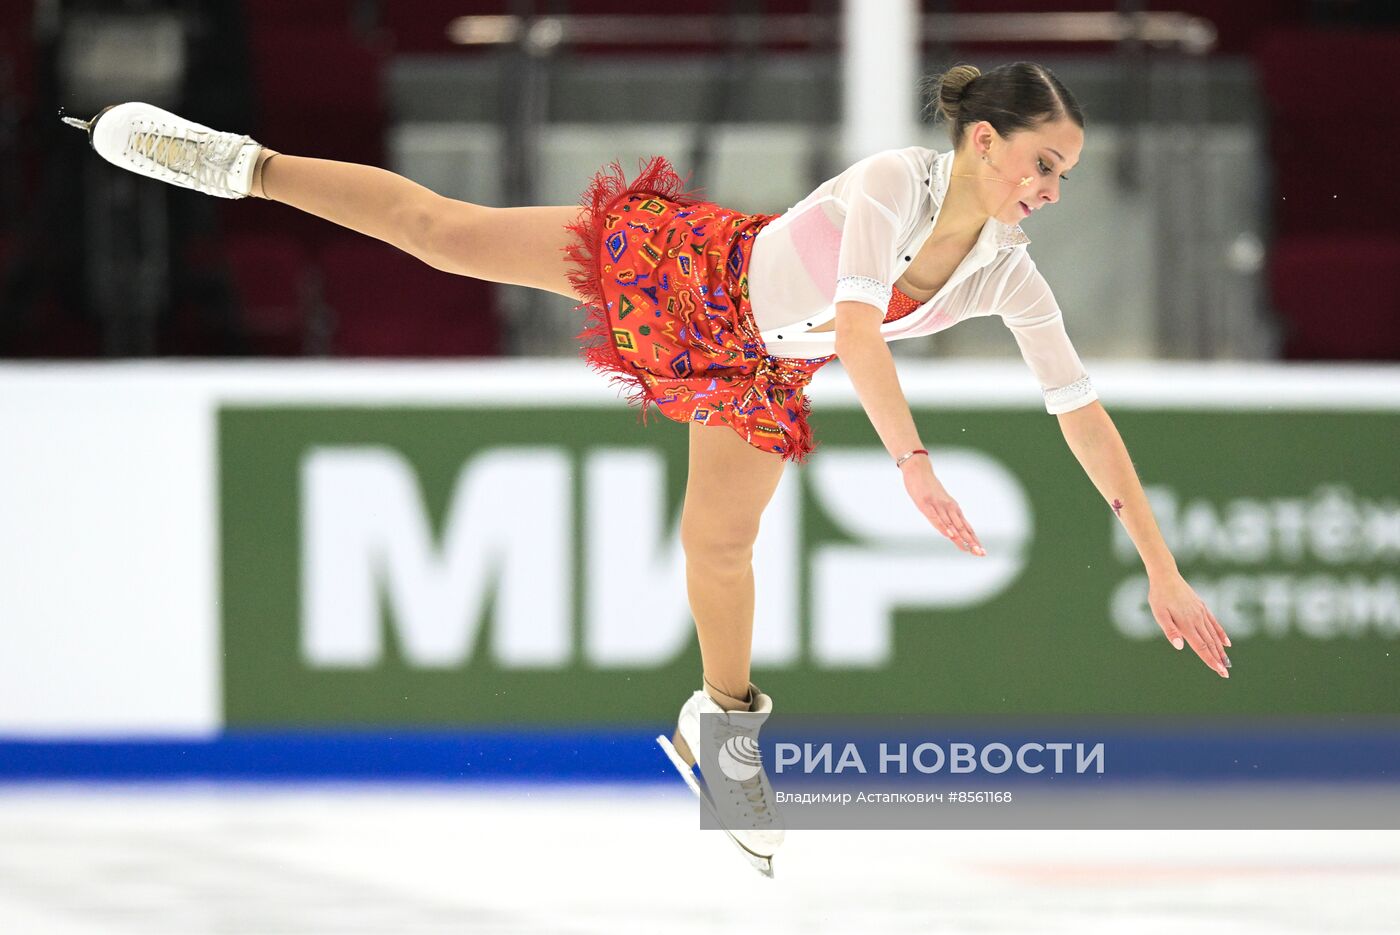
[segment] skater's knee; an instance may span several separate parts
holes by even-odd
[[[479,275],[479,271],[473,269],[472,260],[482,255],[482,241],[488,207],[434,195],[417,203],[405,206],[402,221],[406,251],[440,270],[465,275]]]
[[[680,538],[688,564],[706,566],[717,570],[744,571],[751,565],[754,544],[758,530],[757,523],[727,522],[715,522],[712,518],[694,519],[683,517],[680,532]]]

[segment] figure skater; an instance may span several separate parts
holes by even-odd
[[[1167,639],[1179,650],[1185,641],[1219,677],[1229,678],[1228,636],[1179,571],[1155,521],[1131,460],[1067,336],[1060,309],[1027,251],[1021,220],[1059,200],[1063,183],[1081,156],[1084,119],[1074,96],[1046,67],[1018,62],[986,72],[964,65],[923,83],[929,107],[948,121],[953,147],[943,153],[917,146],[884,151],[859,160],[781,215],[749,214],[696,198],[664,157],[651,158],[629,185],[617,163],[597,173],[579,205],[496,208],[452,200],[381,168],[274,152],[244,136],[218,132],[149,105],[131,102],[106,109],[92,121],[64,120],[87,130],[97,153],[125,169],[212,195],[273,199],[387,242],[445,272],[545,290],[579,301],[587,311],[580,337],[586,362],[624,387],[644,418],[649,405],[689,428],[688,474],[681,524],[689,600],[702,656],[702,686],[683,703],[674,737],[659,739],[704,803],[731,808],[725,823],[734,842],[766,874],[784,833],[764,770],[740,780],[701,762],[702,791],[692,771],[700,745],[702,719],[751,744],[773,701],[749,680],[754,596],[752,550],[762,514],[788,461],[801,461],[814,449],[804,389],[819,366],[839,357],[915,508],[972,560],[986,552],[958,503],[939,480],[903,396],[887,341],[930,335],[969,317],[998,315],[1010,329],[1074,455],[1132,539],[1150,576],[1149,606]]]

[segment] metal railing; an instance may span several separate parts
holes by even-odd
[[[737,29],[765,44],[827,44],[837,40],[840,22],[835,16],[741,14],[736,16],[571,14],[525,17],[510,15],[479,15],[456,17],[447,27],[448,38],[460,45],[522,45],[536,55],[545,55],[562,46],[580,44],[652,45],[709,43],[727,44]],[[1014,14],[934,13],[921,16],[922,39],[932,42],[1030,42],[1103,43],[1138,42],[1160,48],[1174,48],[1194,56],[1211,51],[1218,37],[1213,23],[1200,17],[1170,12],[1062,12]]]

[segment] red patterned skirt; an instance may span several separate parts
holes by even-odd
[[[751,215],[718,206],[682,191],[684,183],[666,158],[651,158],[629,186],[618,162],[597,173],[583,195],[581,216],[568,227],[575,239],[565,249],[571,283],[587,301],[580,351],[588,365],[625,389],[628,403],[639,406],[643,424],[650,404],[674,421],[729,426],[753,447],[800,463],[815,447],[807,419],[811,407],[803,389],[830,356],[811,360],[769,356],[750,311],[747,273],[755,235],[777,215]]]

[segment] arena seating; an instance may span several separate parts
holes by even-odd
[[[223,253],[241,308],[241,325],[251,344],[254,353],[275,356],[304,354],[308,346],[308,331],[312,308],[309,258],[298,239],[282,233],[265,234],[250,234],[229,238],[224,244]]]
[[[6,108],[13,108],[19,118],[27,116],[33,102],[34,82],[34,50],[27,34],[27,25],[0,22],[0,100]]]
[[[33,132],[35,81],[35,55],[31,37],[32,0],[4,0],[0,5],[0,148],[0,192],[0,231],[11,229],[17,224],[35,184],[38,156],[32,141]]]
[[[385,116],[382,87],[383,55],[356,37],[344,23],[318,29],[269,27],[256,32],[251,46],[258,114],[253,135],[282,151],[378,165],[383,165]],[[337,226],[286,206],[250,201],[221,204],[223,224],[233,242],[274,230],[298,243],[290,255],[304,259],[320,244],[344,234]],[[255,4],[250,16],[260,7],[292,9],[296,4]],[[324,15],[333,4],[320,3],[311,5]],[[296,340],[290,333],[281,338],[267,338],[275,343]],[[245,249],[257,239],[242,241]]]
[[[252,135],[280,151],[383,166],[386,117],[382,82],[384,55],[344,28],[316,30],[274,30],[254,36],[252,54],[258,113]],[[276,215],[275,229],[293,235],[310,248],[338,235],[334,225],[289,208],[235,202],[224,206],[223,223],[230,232],[251,233],[268,229],[269,215]]]
[[[1275,239],[1271,259],[1271,300],[1285,332],[1284,356],[1299,359],[1400,359],[1400,239],[1395,234],[1395,217],[1400,208],[1400,189],[1381,178],[1366,178],[1367,167],[1400,148],[1400,129],[1387,117],[1383,98],[1393,98],[1392,68],[1400,56],[1400,35],[1349,31],[1287,29],[1271,32],[1260,44],[1257,63],[1269,111],[1268,143],[1273,171],[1270,204]],[[1327,68],[1342,69],[1337,80],[1326,79]]]
[[[1268,135],[1274,171],[1272,208],[1276,233],[1281,236],[1308,233],[1394,230],[1396,212],[1400,210],[1400,187],[1363,175],[1376,157],[1395,152],[1400,142],[1400,129],[1391,118],[1378,116],[1394,106],[1394,67],[1400,56],[1400,35],[1336,30],[1281,30],[1270,33],[1261,43],[1256,61],[1270,116]],[[1331,67],[1342,70],[1333,79],[1326,76]],[[1345,158],[1328,158],[1326,152],[1346,154]]]
[[[1301,358],[1394,356],[1395,309],[1388,275],[1367,275],[1364,263],[1394,264],[1394,219],[1400,209],[1400,188],[1364,174],[1377,157],[1395,150],[1400,131],[1384,114],[1392,96],[1391,64],[1400,57],[1400,36],[1393,32],[1302,27],[1322,12],[1307,0],[1145,0],[1146,10],[1182,12],[1211,19],[1219,33],[1218,55],[1254,55],[1267,112],[1267,147],[1270,161],[1271,303],[1284,323],[1286,356]],[[840,6],[835,0],[699,0],[683,6],[638,7],[634,0],[295,0],[239,0],[248,25],[252,85],[258,93],[254,135],[284,151],[386,166],[390,116],[386,84],[390,56],[455,56],[497,54],[499,47],[464,48],[448,40],[445,27],[456,16],[578,12],[656,16],[831,13]],[[285,206],[244,200],[217,205],[225,238],[214,267],[225,271],[244,304],[242,324],[257,354],[305,354],[308,337],[308,284],[320,281],[340,299],[333,352],[371,355],[494,353],[501,347],[492,286],[435,272],[387,247]],[[39,120],[32,26],[35,0],[0,0],[0,109],[21,122],[21,142],[40,139],[30,131]],[[33,339],[65,355],[95,341],[78,319],[63,320],[48,299]],[[922,3],[926,11],[1031,13],[1047,10],[1038,0],[954,0],[946,4]],[[17,182],[11,188],[32,201],[39,189],[35,143],[17,159],[0,162]],[[0,235],[20,236],[11,223],[28,212],[26,203],[1,201]],[[1107,12],[1120,8],[1119,0],[1068,0],[1053,9]],[[661,44],[627,53],[642,56],[715,50],[699,40],[692,46]],[[568,56],[616,55],[618,45],[571,46]],[[1006,45],[1006,54],[1035,56],[1037,46]],[[968,49],[974,57],[1000,48],[984,42]],[[441,312],[453,303],[471,310],[467,315]],[[387,321],[394,326],[378,337],[372,331]]]
[[[338,240],[321,249],[319,266],[324,284],[324,298],[331,316],[331,349],[334,356],[363,357],[430,357],[493,356],[502,353],[501,329],[494,303],[494,287],[489,283],[439,271],[392,247],[363,238]]]
[[[353,27],[358,0],[298,0],[291,2],[284,0],[242,0],[252,34],[265,34],[277,31],[315,29],[348,31]]]
[[[1400,235],[1384,237],[1377,235],[1295,235],[1278,239],[1271,254],[1269,277],[1273,304],[1280,315],[1284,331],[1283,357],[1290,359],[1323,360],[1400,360]]]

